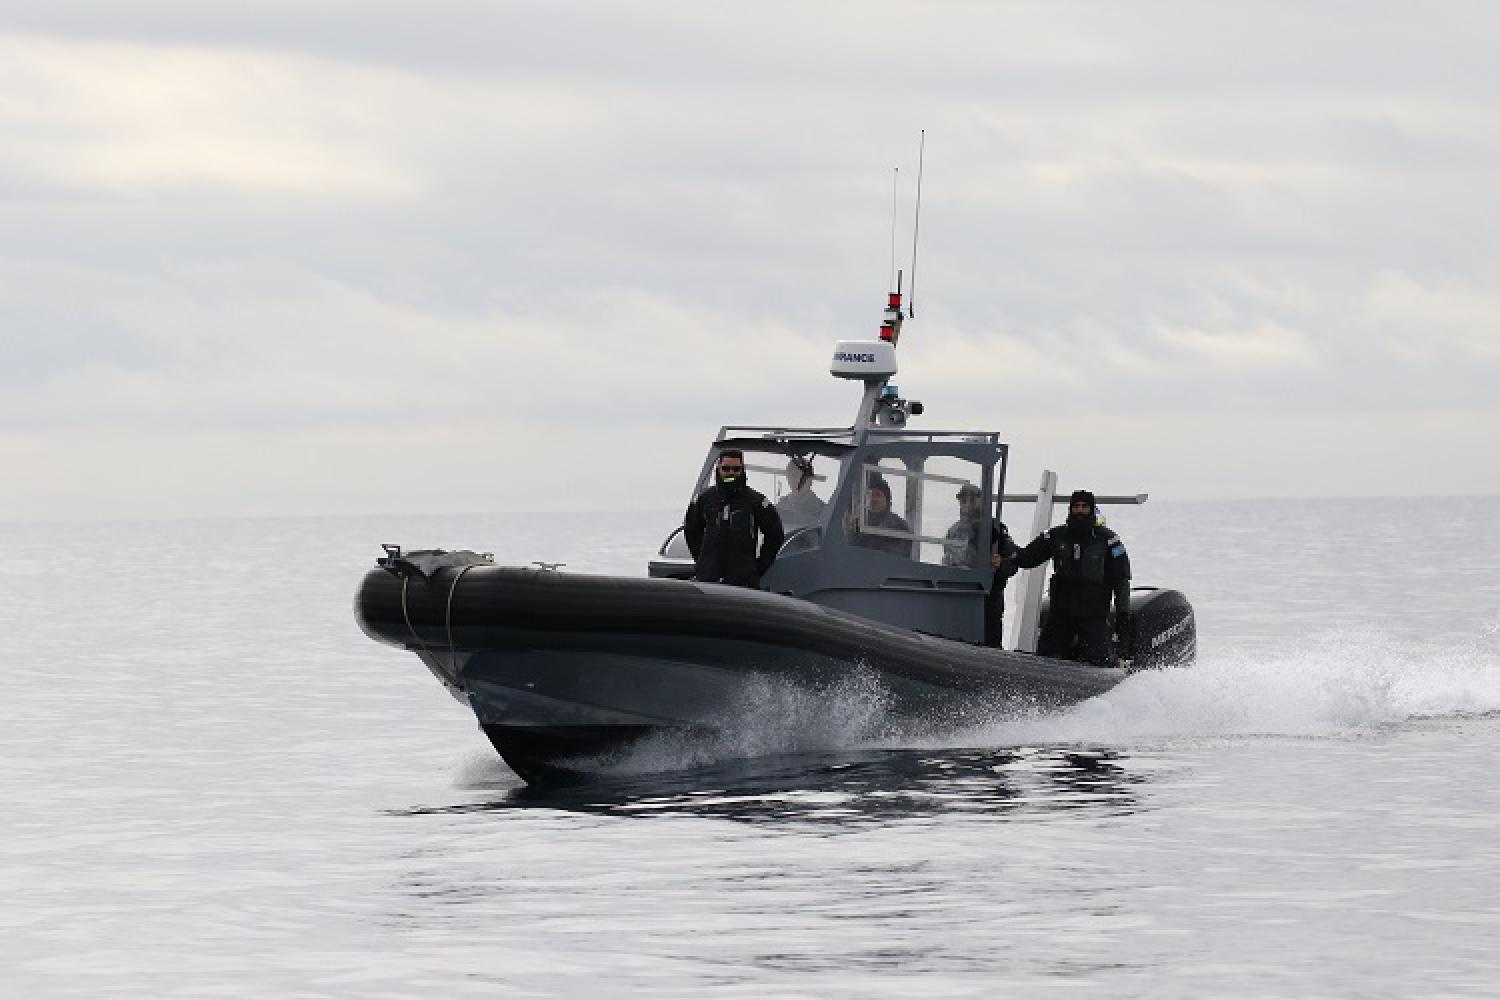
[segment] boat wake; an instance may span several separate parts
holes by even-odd
[[[934,722],[924,730],[896,729],[883,716],[879,689],[870,676],[851,686],[817,694],[781,691],[757,706],[754,693],[747,692],[746,710],[725,737],[644,751],[637,765],[693,766],[734,757],[856,747],[976,748],[1042,744],[1129,745],[1195,738],[1276,735],[1309,737],[1344,735],[1426,719],[1500,714],[1500,629],[1467,645],[1445,650],[1395,642],[1374,634],[1327,634],[1298,643],[1296,651],[1281,655],[1203,654],[1191,669],[1141,672],[1110,691],[1060,713],[1007,711],[968,725]]]
[[[888,695],[873,671],[858,671],[832,685],[815,688],[768,676],[750,676],[725,708],[711,732],[661,732],[638,742],[622,755],[601,763],[614,775],[692,769],[730,760],[790,754],[808,754],[881,743],[893,737]]]
[[[1299,644],[1297,650],[1280,656],[1201,655],[1193,669],[1137,673],[1112,690],[1060,714],[1028,719],[996,719],[962,733],[934,734],[936,745],[961,746],[1075,742],[1123,744],[1186,738],[1259,735],[1315,736],[1349,734],[1424,719],[1500,714],[1500,632],[1465,647],[1445,651],[1397,643],[1367,634],[1327,634]]]

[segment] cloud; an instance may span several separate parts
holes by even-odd
[[[1088,466],[1195,493],[1385,490],[1406,478],[1364,468],[1397,440],[1432,480],[1500,491],[1500,472],[1450,450],[1497,425],[1496,236],[1484,210],[1500,157],[1492,19],[1477,5],[1424,15],[1393,6],[1362,11],[1355,46],[1346,20],[1316,8],[943,4],[914,19],[899,5],[769,5],[732,12],[686,3],[505,5],[267,4],[248,9],[152,0],[126,6],[61,2],[16,7],[0,40],[0,386],[0,431],[15,486],[0,501],[0,518],[116,509],[95,483],[127,491],[131,510],[348,510],[366,501],[349,483],[397,452],[448,470],[450,503],[542,508],[580,483],[567,456],[602,437],[629,441],[643,491],[678,498],[672,469],[694,471],[704,442],[722,422],[842,422],[854,401],[825,371],[832,343],[871,334],[891,270],[910,267],[916,131],[928,129],[917,310],[902,343],[902,391],[929,404],[933,425],[1000,427],[1024,456],[1045,448],[1091,479]],[[526,466],[524,478],[481,471],[490,455]],[[892,254],[892,166],[903,179]],[[1297,450],[1309,441],[1327,449],[1323,464]],[[316,442],[325,460],[304,459],[298,442]],[[210,483],[173,469],[212,469]]]
[[[416,306],[363,289],[272,267],[256,271],[205,267],[165,273],[152,282],[106,292],[101,324],[135,346],[99,359],[88,344],[0,398],[0,427],[171,427],[186,421],[208,429],[333,424],[357,420],[373,426],[441,426],[457,421],[494,422],[547,412],[552,426],[590,426],[624,413],[634,419],[670,416],[695,419],[715,405],[747,411],[766,391],[741,374],[752,358],[762,374],[769,366],[782,389],[816,390],[827,379],[825,346],[765,317],[738,317],[635,290],[601,288],[521,304],[470,311]],[[51,287],[81,279],[71,273],[52,277]]]
[[[47,187],[135,196],[165,190],[221,188],[241,194],[335,197],[413,197],[421,192],[422,180],[391,146],[380,108],[400,95],[403,103],[420,98],[424,85],[396,74],[342,69],[287,56],[253,53],[219,53],[112,43],[69,43],[0,35],[0,86],[9,97],[0,108],[0,121],[9,136],[4,157],[8,172]],[[350,101],[354,91],[363,91],[368,102]]]
[[[1373,277],[1365,301],[1365,317],[1370,326],[1382,332],[1383,346],[1398,358],[1428,361],[1446,355],[1483,363],[1500,361],[1500,290],[1493,286],[1479,287],[1446,276],[1428,285],[1400,271],[1383,271]]]
[[[1156,338],[1174,352],[1193,361],[1201,361],[1211,366],[1237,371],[1253,368],[1303,368],[1317,365],[1321,360],[1308,338],[1300,332],[1269,324],[1250,331],[1209,331],[1198,329],[1179,329],[1163,326],[1154,331]]]

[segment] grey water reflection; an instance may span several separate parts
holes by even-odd
[[[1119,814],[1139,809],[1136,786],[1146,778],[1127,769],[1123,756],[1113,749],[1078,747],[868,750],[857,754],[799,754],[724,763],[683,772],[643,774],[602,774],[579,784],[506,787],[494,797],[466,803],[397,811],[402,815],[521,810],[541,810],[635,818],[678,816],[728,819],[747,823],[864,826],[940,817],[1098,811]]]

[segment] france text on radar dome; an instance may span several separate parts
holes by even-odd
[[[872,353],[858,353],[836,352],[833,359],[837,362],[871,364],[875,362],[875,355]]]

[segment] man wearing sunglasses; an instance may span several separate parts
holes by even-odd
[[[715,482],[690,504],[684,517],[684,535],[695,561],[697,581],[758,588],[762,577],[772,564],[784,540],[783,526],[775,509],[762,494],[747,486],[743,452],[737,449],[724,449],[715,464]]]

